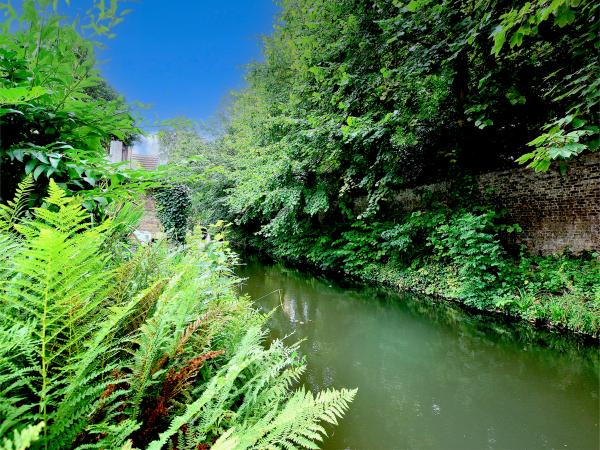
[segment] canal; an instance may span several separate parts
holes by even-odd
[[[274,311],[270,321],[272,338],[284,339],[288,344],[302,339],[301,351],[307,358],[307,369],[302,382],[313,390],[335,387],[358,388],[358,394],[348,413],[323,443],[324,449],[559,449],[594,450],[599,448],[599,347],[551,332],[535,330],[530,326],[466,312],[458,307],[429,299],[372,288],[344,287],[283,266],[250,261],[238,268],[238,275],[246,279],[241,287],[264,312]]]

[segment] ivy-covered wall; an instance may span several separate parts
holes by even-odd
[[[523,232],[509,236],[518,243],[525,243],[531,252],[545,255],[569,251],[576,254],[586,251],[600,251],[600,154],[590,154],[572,162],[563,176],[556,169],[543,173],[537,173],[528,169],[516,169],[486,173],[476,177],[476,183],[480,194],[488,196],[493,202],[507,210],[507,223],[519,223]],[[423,197],[425,192],[432,192],[443,197],[451,188],[449,183],[442,182],[398,191],[394,199],[394,207],[409,211],[423,206]]]

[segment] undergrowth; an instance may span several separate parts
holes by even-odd
[[[225,242],[208,242],[192,236],[187,246],[174,247],[161,243],[136,249],[116,244],[115,232],[127,224],[129,210],[122,209],[100,225],[92,225],[79,199],[70,197],[52,181],[45,204],[23,217],[20,198],[2,210],[0,226],[0,444],[3,449],[125,448],[178,449],[316,448],[325,433],[322,422],[337,423],[356,393],[352,390],[328,390],[315,395],[301,388],[293,390],[305,368],[294,345],[266,341],[265,317],[254,310],[249,299],[236,296],[231,268],[234,258]]]
[[[500,234],[519,232],[518,225],[503,223],[502,216],[489,207],[464,207],[452,208],[437,204],[429,208],[404,214],[393,221],[370,222],[358,219],[347,228],[323,226],[320,235],[311,230],[315,225],[300,226],[296,234],[269,235],[267,239],[249,238],[250,245],[271,254],[276,258],[363,280],[451,299],[478,309],[501,312],[531,321],[564,328],[589,335],[597,335],[600,331],[600,262],[597,254],[578,255],[532,256],[523,249],[511,252],[501,241]]]

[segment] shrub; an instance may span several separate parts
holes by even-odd
[[[506,262],[505,253],[498,239],[492,229],[491,216],[487,214],[478,215],[468,212],[453,215],[447,222],[436,228],[428,238],[428,242],[432,247],[435,258],[444,261],[458,268],[457,272],[463,296],[477,298],[481,302],[480,294],[492,287],[496,286],[500,280],[500,275],[504,270]]]
[[[382,233],[383,245],[387,253],[393,261],[409,263],[414,259],[429,253],[428,245],[429,237],[435,228],[443,224],[450,212],[442,207],[431,211],[415,211],[405,217],[402,223],[393,226]]]
[[[0,126],[2,137],[0,144],[0,199],[4,201],[12,196],[19,182],[30,173],[36,182],[35,201],[41,201],[50,178],[54,179],[62,188],[72,192],[85,193],[86,198],[83,204],[88,210],[102,216],[104,209],[118,197],[130,197],[131,191],[140,192],[149,185],[151,175],[144,171],[134,171],[109,163],[105,155],[111,138],[129,142],[142,132],[135,125],[135,120],[123,98],[110,90],[96,68],[95,43],[80,34],[82,26],[89,20],[87,35],[93,39],[110,32],[111,27],[122,19],[121,12],[98,3],[95,15],[91,12],[82,18],[83,24],[60,16],[55,10],[58,2],[23,0],[21,9],[11,7],[10,2],[1,4],[2,22],[0,26]]]

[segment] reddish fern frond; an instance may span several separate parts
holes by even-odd
[[[208,321],[220,316],[219,311],[211,310],[200,317],[195,321],[188,326],[182,335],[176,347],[175,354],[179,354],[183,353],[185,345],[191,337],[202,325],[207,323]]]
[[[166,377],[164,386],[163,393],[169,393],[169,401],[177,395],[183,390],[196,375],[205,362],[223,355],[226,351],[222,350],[217,350],[215,351],[210,351],[190,360],[185,366],[176,371],[172,369],[169,372]]]
[[[169,416],[169,405],[174,398],[185,388],[196,375],[205,362],[218,357],[224,354],[225,350],[218,350],[214,351],[210,351],[190,360],[186,365],[177,370],[171,368],[167,374],[163,383],[161,393],[154,403],[148,405],[144,410],[144,427],[140,435],[136,437],[136,442],[145,444],[157,431],[162,420]],[[169,359],[165,354],[165,362]]]

